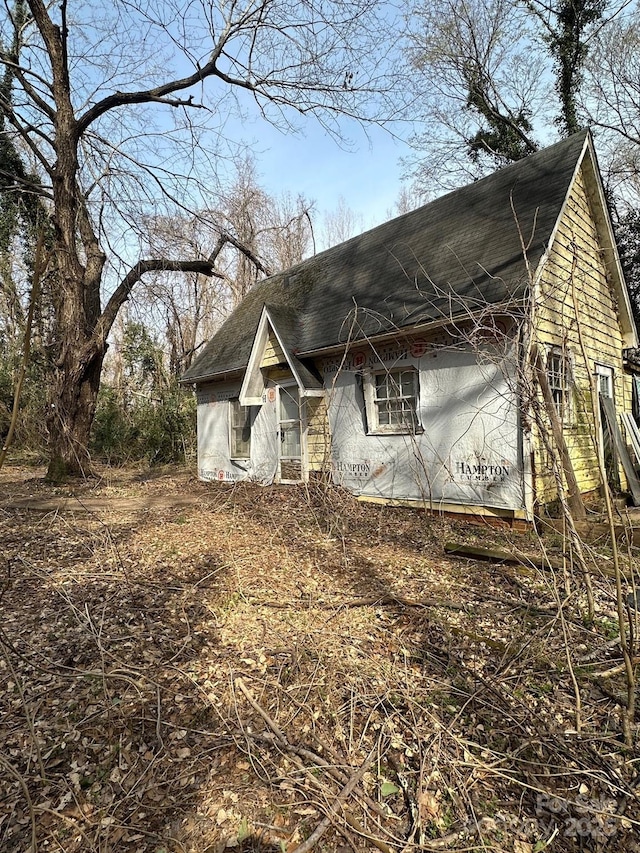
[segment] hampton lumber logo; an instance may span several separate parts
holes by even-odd
[[[511,475],[511,463],[504,459],[497,463],[491,463],[484,459],[478,459],[471,462],[464,460],[455,461],[454,465],[453,480],[459,482],[486,483],[498,483],[505,482]]]

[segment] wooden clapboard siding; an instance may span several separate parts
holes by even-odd
[[[613,368],[616,407],[620,411],[630,407],[630,380],[624,375],[622,360],[623,341],[617,304],[608,278],[599,236],[581,170],[574,182],[549,255],[543,267],[535,297],[535,337],[543,354],[547,345],[563,347],[570,353],[574,383],[574,389],[570,415],[564,426],[565,436],[580,489],[584,494],[599,487],[600,481],[594,438],[590,377],[597,362]],[[555,486],[549,472],[549,460],[538,435],[535,444],[536,496],[541,503],[556,497]],[[587,355],[586,365],[580,342],[581,335]],[[625,486],[624,472],[620,471],[621,481]]]
[[[286,362],[287,360],[285,355],[281,348],[276,336],[272,330],[270,330],[268,339],[260,365],[260,367],[268,367]]]
[[[268,380],[279,383],[290,382],[294,381],[294,376],[288,366],[280,367],[282,366],[272,366],[265,373]]]
[[[330,444],[327,405],[324,397],[309,397],[306,401],[307,445],[307,453],[308,467],[310,471],[323,471],[328,469],[330,458]]]

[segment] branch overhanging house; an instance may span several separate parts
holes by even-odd
[[[637,346],[636,332],[590,132],[585,131],[319,254],[256,285],[210,341],[180,381],[196,385],[199,477],[228,482],[249,479],[263,483],[298,483],[320,472],[364,499],[414,504],[442,511],[528,520],[555,496],[549,458],[550,444],[540,434],[544,420],[531,414],[542,398],[534,364],[542,369],[580,493],[596,492],[601,486],[597,454],[603,423],[591,403],[592,391],[611,400],[615,418],[631,409],[631,377],[624,372],[624,352]],[[609,470],[622,490],[629,484],[618,459]]]

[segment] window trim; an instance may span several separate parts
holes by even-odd
[[[363,371],[363,386],[368,435],[411,435],[420,434],[424,431],[419,421],[420,385],[419,370],[412,366],[405,366]],[[385,400],[394,400],[401,401],[412,401],[411,408],[413,423],[380,423],[380,403]],[[393,397],[387,397],[379,398],[376,393],[378,387],[376,383],[377,376],[392,377],[395,373],[400,378],[392,379],[400,393]],[[413,394],[409,396],[402,395],[402,374],[411,374],[413,381]]]
[[[552,345],[547,348],[545,369],[547,380],[558,418],[564,423],[571,423],[573,418],[573,389],[574,385],[573,372],[573,362],[571,351],[565,347]],[[552,370],[552,359],[560,359],[560,370]],[[560,407],[558,403],[558,395],[560,395]]]
[[[613,366],[602,362],[595,362],[595,375],[597,386],[598,397],[601,396],[601,384],[600,380],[603,378],[607,379],[610,383],[610,397],[614,402],[615,406],[615,387],[616,373]]]
[[[251,458],[253,415],[253,406],[244,406],[240,403],[239,398],[233,398],[229,400],[229,452],[231,460],[246,461]],[[238,431],[242,431],[248,427],[249,435],[248,441],[241,440],[248,445],[246,454],[240,455],[236,452],[236,447],[235,436]],[[236,422],[236,415],[241,413],[244,409],[244,422]]]

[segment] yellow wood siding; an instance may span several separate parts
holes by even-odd
[[[273,331],[270,331],[269,336],[261,363],[259,367],[268,367],[286,362],[286,357],[281,348]]]
[[[265,371],[266,378],[269,380],[280,383],[284,382],[293,381],[294,377],[290,369],[287,367],[272,367]]]
[[[307,451],[308,467],[310,471],[323,471],[328,470],[330,462],[330,447],[328,415],[325,397],[309,397],[306,401],[307,439]]]
[[[612,368],[614,377],[614,397],[617,413],[630,409],[630,382],[623,374],[622,353],[623,343],[617,305],[609,282],[598,235],[582,175],[578,173],[548,258],[544,266],[535,295],[534,336],[544,359],[545,348],[551,346],[563,348],[570,356],[574,384],[570,411],[564,425],[565,437],[581,492],[586,493],[599,487],[600,481],[594,438],[590,377],[597,363]],[[549,461],[538,434],[535,441],[536,498],[543,503],[556,497],[555,486],[549,472]],[[622,486],[626,485],[624,474],[620,472]],[[587,356],[585,364],[583,345]]]

